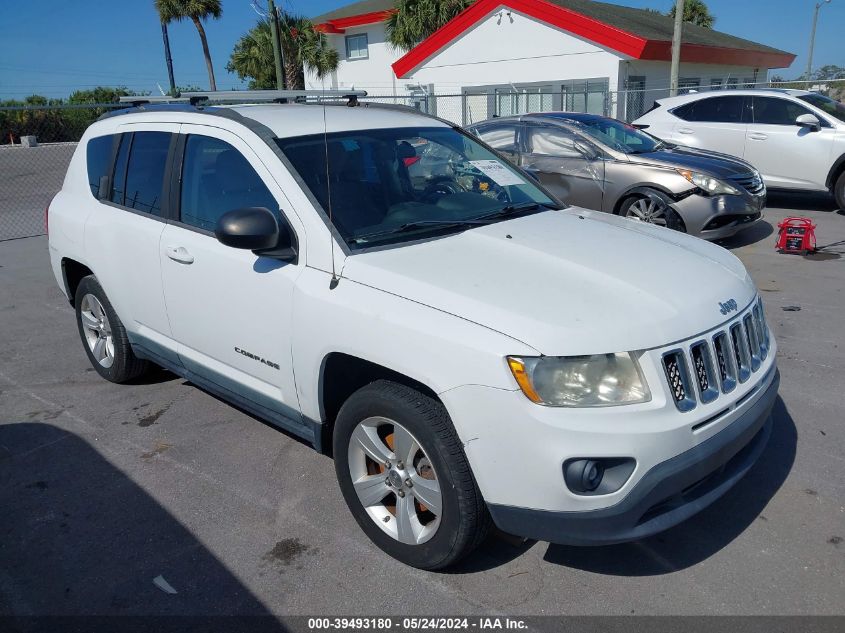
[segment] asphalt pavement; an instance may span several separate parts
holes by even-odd
[[[688,522],[642,542],[599,548],[574,548],[493,536],[478,552],[448,573],[422,572],[390,559],[368,541],[348,513],[336,484],[332,461],[301,442],[163,371],[133,385],[114,385],[100,379],[87,362],[71,311],[52,278],[44,236],[0,242],[0,614],[220,614],[233,615],[412,614],[845,614],[845,359],[845,244],[807,257],[776,254],[774,224],[786,215],[806,215],[817,221],[820,245],[845,240],[845,217],[827,197],[772,196],[765,222],[725,243],[748,267],[761,290],[771,327],[779,342],[780,396],[774,409],[774,433],[759,463],[730,493]]]

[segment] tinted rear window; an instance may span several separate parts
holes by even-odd
[[[720,96],[697,100],[674,109],[673,114],[686,121],[703,122],[740,123],[744,121],[745,98],[741,96]]]
[[[127,207],[155,215],[161,215],[162,190],[168,151],[172,134],[164,132],[135,132],[133,136],[130,152],[126,180],[126,192],[123,203]]]
[[[101,177],[109,174],[114,138],[113,134],[90,139],[87,144],[86,149],[88,179],[90,188],[94,198],[98,197]]]

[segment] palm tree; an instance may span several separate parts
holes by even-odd
[[[712,29],[716,19],[710,12],[706,4],[703,0],[685,0],[683,22],[688,22],[705,28]],[[667,15],[674,18],[675,14],[675,7],[673,6]]]
[[[385,21],[388,42],[395,48],[401,50],[409,50],[448,22],[475,1],[473,0],[396,0],[395,5],[396,10]]]
[[[282,12],[280,23],[280,36],[283,55],[286,84],[289,89],[304,89],[304,69],[314,72],[318,77],[322,77],[337,69],[339,56],[336,50],[328,45],[325,35],[316,30],[312,22],[305,17]],[[237,73],[241,79],[250,78],[249,89],[271,89],[276,87],[276,82],[270,23],[266,20],[262,20],[252,29],[241,37],[235,46],[226,67],[228,71]]]
[[[202,22],[210,17],[218,20],[222,14],[221,0],[154,0],[161,22],[167,24],[173,21],[180,21],[184,19],[190,19],[194,24],[200,37],[208,73],[210,90],[216,91],[216,83],[206,35]]]

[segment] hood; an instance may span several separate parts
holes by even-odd
[[[721,178],[728,178],[732,176],[743,175],[756,170],[748,163],[735,157],[711,151],[683,146],[675,146],[648,153],[629,155],[629,161],[678,168],[684,168],[696,171],[700,171]]]
[[[718,304],[734,298],[741,310],[755,297],[755,287],[741,262],[724,248],[684,234],[600,212],[571,208],[560,211],[549,211],[468,230],[461,233],[419,243],[349,256],[344,263],[342,277],[466,319],[528,344],[544,355],[578,355],[640,350],[667,345],[713,328],[726,320]]]

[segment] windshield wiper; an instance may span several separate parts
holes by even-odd
[[[372,239],[411,231],[429,226],[441,228],[457,227],[476,226],[484,225],[488,223],[479,218],[462,220],[421,220],[406,223],[393,228],[352,237],[347,240],[348,243],[358,243],[365,242]]]
[[[479,216],[477,220],[487,220],[498,217],[511,215],[525,211],[530,211],[538,209],[542,206],[548,209],[559,210],[559,206],[535,202],[524,202],[526,203],[513,204],[507,205],[493,212]]]

